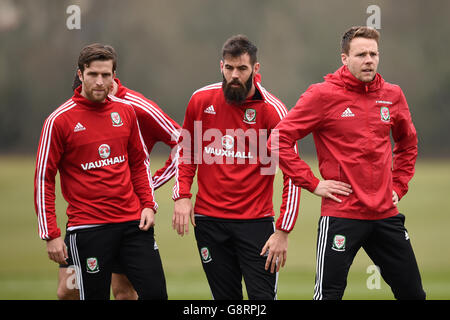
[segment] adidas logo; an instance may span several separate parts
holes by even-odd
[[[353,117],[356,115],[350,110],[349,106],[341,115],[341,117]]]
[[[215,110],[213,106],[214,105],[210,105],[207,109],[204,110],[204,113],[212,114],[216,114]]]
[[[77,132],[82,131],[87,129],[82,125],[82,124],[78,122],[74,129],[74,132]]]

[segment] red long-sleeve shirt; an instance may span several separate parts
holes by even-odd
[[[256,95],[238,106],[228,104],[224,97],[221,83],[209,85],[194,92],[187,107],[182,133],[180,137],[180,151],[182,155],[179,160],[173,199],[191,197],[190,189],[197,170],[198,191],[194,209],[196,214],[225,219],[253,219],[274,216],[272,198],[273,192],[274,170],[270,173],[269,167],[276,164],[269,161],[266,144],[270,132],[287,113],[287,110],[281,101],[276,98],[261,86],[259,73],[255,78]],[[280,215],[275,228],[289,232],[294,227],[297,217],[300,198],[300,189],[296,187],[288,177],[284,175],[284,182]]]
[[[350,196],[338,196],[343,202],[339,203],[327,198],[322,198],[322,215],[358,219],[383,219],[397,214],[398,210],[392,200],[393,189],[401,199],[408,191],[408,183],[414,174],[414,168],[417,155],[417,136],[405,97],[399,86],[385,82],[379,74],[370,83],[365,83],[355,78],[344,65],[334,73],[326,76],[324,82],[310,86],[306,92],[302,94],[296,105],[277,126],[274,131],[278,134],[279,143],[274,145],[270,139],[268,145],[272,152],[279,154],[279,165],[283,172],[293,179],[296,185],[313,192],[319,183],[319,179],[315,177],[309,166],[292,151],[292,146],[300,139],[312,132],[319,162],[319,169],[323,179],[343,181],[351,185],[353,192]],[[390,136],[391,132],[395,145],[392,151]]]
[[[62,193],[67,203],[68,227],[140,220],[141,208],[147,207],[156,210],[157,206],[153,197],[153,189],[148,154],[141,136],[133,107],[123,100],[110,96],[102,103],[94,103],[81,96],[79,87],[72,98],[58,108],[45,120],[40,139],[37,155],[35,177],[35,207],[38,218],[39,236],[43,239],[52,239],[60,236],[60,230],[57,226],[55,210],[55,176],[59,170]]]
[[[118,89],[115,96],[131,103],[135,110],[144,142],[150,155],[155,144],[160,141],[166,144],[172,149],[176,146],[179,133],[181,127],[173,120],[153,101],[147,98],[140,93],[132,90],[122,85],[119,79],[114,78],[118,85]],[[172,152],[164,166],[156,171],[153,176],[153,184],[155,190],[162,186],[174,176],[176,166]]]

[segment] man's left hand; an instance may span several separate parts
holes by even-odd
[[[268,255],[266,260],[265,269],[266,270],[270,268],[270,272],[274,274],[275,268],[277,273],[282,266],[283,268],[287,259],[288,237],[288,233],[280,230],[276,230],[269,238],[261,251],[260,255],[264,255],[268,250]]]

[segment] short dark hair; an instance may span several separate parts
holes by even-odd
[[[257,61],[257,48],[245,35],[239,34],[229,38],[224,44],[222,50],[222,58],[225,58],[227,55],[231,55],[233,57],[238,57],[246,53],[250,56],[250,61],[253,66]]]
[[[89,67],[89,66],[92,61],[99,60],[103,61],[112,60],[113,62],[113,72],[117,71],[116,70],[117,64],[117,55],[113,47],[108,45],[104,45],[99,43],[94,43],[84,47],[81,51],[79,56],[78,63],[78,68],[83,74],[85,67]]]
[[[350,42],[355,38],[360,37],[374,40],[378,43],[380,37],[380,33],[375,29],[370,27],[364,26],[354,26],[352,27],[346,31],[342,37],[341,44],[341,53],[343,53],[348,54],[350,49]]]

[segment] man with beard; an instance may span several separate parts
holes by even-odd
[[[280,216],[274,225],[274,212],[272,200],[274,175],[275,170],[268,168],[267,148],[264,144],[272,130],[288,112],[283,103],[262,87],[256,54],[258,49],[243,35],[236,35],[227,40],[223,46],[220,66],[224,82],[206,86],[194,92],[187,107],[178,150],[179,162],[173,196],[174,202],[173,227],[182,236],[189,231],[189,218],[195,228],[195,236],[202,263],[214,300],[243,299],[242,286],[243,276],[249,299],[276,299],[278,270],[285,264],[287,256],[288,235],[294,226],[297,216],[301,191],[285,175]],[[198,191],[194,209],[191,202],[191,186],[197,170]]]
[[[163,111],[157,104],[140,93],[132,90],[124,86],[116,76],[112,84],[113,86],[109,94],[131,103],[135,111],[145,145],[150,155],[154,146],[158,142],[162,142],[172,149],[177,144],[176,139],[179,133],[180,126]],[[125,272],[118,261],[114,265],[112,270],[111,287],[113,295],[116,300],[136,300],[138,296],[132,285],[124,273]],[[73,280],[74,267],[67,264],[61,264],[59,270],[57,295],[58,299],[65,300],[79,300],[79,290],[74,287]],[[152,177],[153,185],[155,191],[170,180],[175,173],[175,166],[174,157],[170,156],[163,167],[157,170]],[[82,85],[78,72],[76,72],[73,81],[72,90],[75,91]],[[105,49],[109,50],[113,55],[117,56],[113,47],[106,45]]]
[[[108,95],[115,77],[116,58],[107,47],[101,44],[91,44],[81,50],[78,61],[78,72],[82,85],[76,89],[72,98],[55,110],[46,120],[43,127],[38,149],[35,176],[35,207],[38,218],[39,236],[46,241],[48,258],[60,264],[76,265],[78,283],[80,300],[109,299],[113,262],[119,260],[128,278],[137,292],[140,299],[167,299],[165,279],[159,252],[155,248],[153,224],[157,207],[153,195],[153,186],[148,155],[133,107],[123,100]],[[65,241],[61,237],[61,232],[57,225],[55,210],[55,176],[59,170],[62,193],[68,203],[67,212],[68,220]]]

